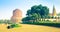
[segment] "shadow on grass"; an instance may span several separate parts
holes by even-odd
[[[31,23],[20,23],[22,24],[26,24],[37,25],[49,26],[52,27],[60,28],[60,23],[37,23],[39,24],[35,23],[33,24]]]

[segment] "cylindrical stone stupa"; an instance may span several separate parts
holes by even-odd
[[[11,20],[13,23],[17,23],[21,22],[22,16],[22,11],[18,9],[14,9],[16,10],[13,10],[13,17],[12,15]]]

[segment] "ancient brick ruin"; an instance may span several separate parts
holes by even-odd
[[[18,9],[14,9],[16,10],[13,10],[13,14],[11,18],[11,20],[13,23],[17,23],[21,22],[22,16],[22,11]]]

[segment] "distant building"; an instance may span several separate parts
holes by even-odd
[[[22,16],[22,11],[18,9],[14,9],[16,10],[13,10],[13,14],[11,18],[11,20],[13,23],[17,23],[21,22]]]
[[[56,17],[57,15],[55,7],[53,5],[53,12],[52,16]]]
[[[56,22],[60,21],[60,16],[57,16],[56,10],[54,5],[53,8],[53,12],[49,14],[51,17],[54,17],[47,20],[56,21],[58,21]]]
[[[57,15],[56,10],[54,5],[53,8],[52,14],[48,14],[51,16],[56,17]]]

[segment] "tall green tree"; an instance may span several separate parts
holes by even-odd
[[[32,20],[34,22],[35,20],[35,22],[40,20],[41,18],[45,18],[49,16],[49,8],[46,6],[42,6],[41,4],[39,5],[35,5],[30,8],[32,9],[27,10],[27,14],[26,15],[28,16],[23,19],[23,20],[27,21],[26,20],[28,21]]]
[[[49,8],[45,6],[42,6],[41,4],[39,5],[37,7],[37,5],[30,7],[32,8],[27,11],[27,15],[30,16],[35,13],[37,13],[40,17],[41,16],[41,18],[43,18],[47,16],[48,16],[49,12]],[[40,15],[39,15],[39,14],[40,14]]]

